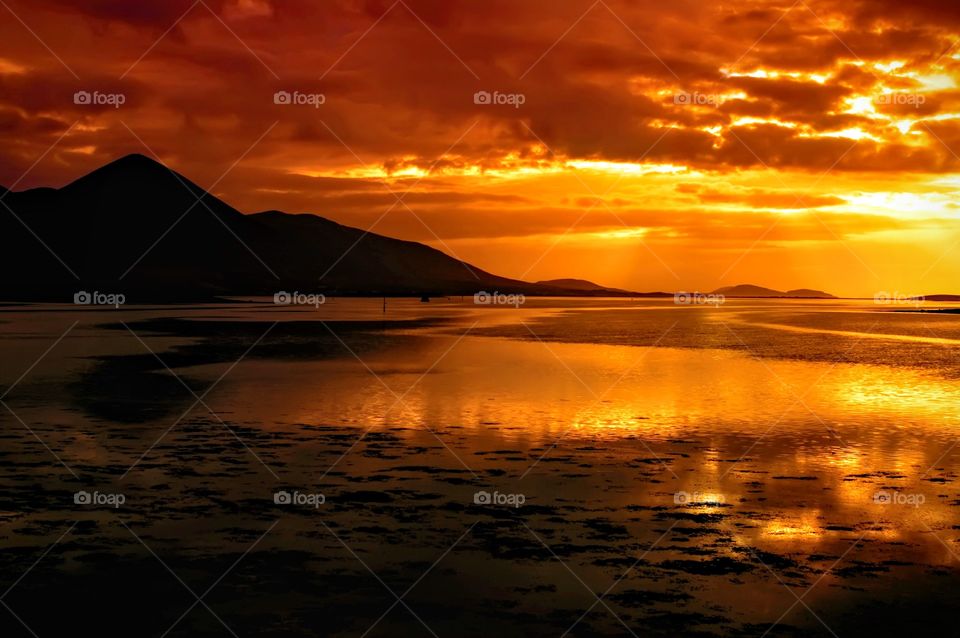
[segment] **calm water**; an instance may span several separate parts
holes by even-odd
[[[960,498],[957,479],[960,429],[960,315],[905,313],[864,302],[729,301],[721,307],[676,306],[669,300],[531,300],[519,308],[476,306],[469,299],[432,302],[333,300],[319,307],[280,307],[256,299],[212,306],[103,309],[27,306],[0,309],[0,420],[0,551],[1,636],[54,635],[65,617],[81,632],[123,636],[588,636],[593,635],[894,636],[923,627],[932,634],[959,635],[952,611],[960,578]],[[478,491],[494,494],[493,503],[475,502]],[[90,493],[92,503],[74,502],[78,491]]]

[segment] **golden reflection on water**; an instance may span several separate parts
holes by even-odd
[[[960,404],[960,389],[954,381],[911,369],[866,365],[754,359],[736,352],[717,351],[707,358],[702,350],[554,343],[547,349],[542,343],[466,337],[424,376],[425,370],[452,344],[453,338],[384,350],[364,357],[364,365],[348,359],[313,362],[255,362],[236,369],[230,380],[235,400],[245,403],[247,414],[268,424],[281,414],[284,420],[372,425],[396,422],[433,425],[455,424],[471,430],[491,430],[490,423],[511,427],[492,431],[503,438],[530,439],[571,431],[579,436],[605,439],[629,436],[665,439],[710,436],[758,437],[767,434],[794,436],[794,446],[777,451],[788,456],[790,465],[856,472],[878,455],[886,459],[886,469],[908,468],[919,461],[917,446],[897,447],[912,435],[955,436],[960,425],[954,406]],[[716,468],[732,452],[702,454],[703,470]],[[822,454],[824,440],[834,445],[829,455]],[[208,365],[211,377],[220,368]]]
[[[797,333],[851,337],[859,339],[869,339],[899,342],[955,346],[960,345],[960,339],[956,339],[933,336],[924,336],[886,333],[866,332],[807,327],[765,322],[745,322],[743,324],[770,329]]]
[[[814,510],[805,514],[798,519],[789,519],[785,518],[764,524],[759,534],[762,539],[769,539],[793,541],[815,541],[823,535],[823,531],[818,519],[820,514],[820,510]]]
[[[482,411],[502,421],[539,430],[575,429],[581,433],[602,437],[626,435],[684,436],[706,424],[726,423],[721,432],[763,432],[779,420],[810,429],[825,430],[822,421],[834,425],[842,436],[844,422],[854,416],[857,423],[909,416],[914,426],[935,428],[939,434],[951,434],[958,423],[952,407],[960,403],[960,390],[955,382],[913,370],[870,365],[836,364],[754,359],[738,353],[719,351],[707,358],[702,350],[553,343],[547,348],[541,343],[469,338],[460,343],[433,372],[420,380],[416,374],[386,374],[384,378],[396,377],[399,390],[417,383],[405,401],[404,417],[422,421],[427,412],[444,414],[446,419],[476,427],[469,419]]]
[[[959,393],[955,383],[948,383],[935,376],[899,369],[863,365],[858,370],[847,373],[844,384],[835,386],[836,392],[833,400],[854,409],[868,410],[904,414],[941,414],[946,406],[957,404]],[[951,415],[951,421],[956,421],[956,416]]]
[[[672,498],[662,495],[680,490],[698,494],[699,502],[689,511],[733,515],[738,511],[756,512],[737,533],[752,543],[792,552],[828,551],[863,535],[867,539],[914,542],[924,537],[923,551],[944,559],[923,528],[948,529],[957,522],[956,508],[937,496],[939,485],[919,480],[955,439],[960,392],[955,382],[922,371],[873,365],[755,359],[738,352],[683,349],[508,341],[496,338],[465,338],[426,375],[422,373],[447,350],[456,338],[439,337],[429,342],[376,352],[363,360],[402,399],[400,403],[355,360],[252,364],[231,376],[233,402],[240,402],[248,418],[303,423],[347,423],[360,427],[408,426],[398,436],[419,437],[423,428],[459,427],[467,438],[463,452],[506,448],[527,451],[562,441],[555,455],[576,455],[576,462],[591,465],[588,474],[625,473],[624,460],[644,458],[660,483],[655,488],[640,475],[634,479],[633,502],[673,507]],[[879,490],[925,494],[923,509],[874,503]],[[519,463],[518,476],[530,463]]]
[[[922,370],[891,366],[754,358],[737,351],[521,341],[469,336],[462,340],[436,332],[363,353],[363,363],[345,354],[342,358],[308,361],[247,360],[235,368],[208,400],[216,411],[263,429],[292,430],[302,424],[392,429],[398,437],[430,439],[425,427],[449,437],[449,428],[459,428],[463,456],[492,449],[515,449],[533,457],[558,440],[557,455],[569,454],[581,466],[585,492],[603,490],[602,473],[617,473],[630,488],[630,503],[674,509],[674,492],[698,493],[699,501],[688,511],[742,517],[736,534],[749,543],[772,544],[786,551],[809,552],[822,545],[847,542],[863,534],[867,539],[910,542],[942,564],[953,560],[928,530],[947,530],[960,522],[945,485],[920,479],[952,477],[953,461],[945,453],[958,436],[960,393],[957,381]],[[69,459],[99,459],[97,439],[82,436],[62,445]],[[874,495],[881,490],[925,495],[923,507],[875,504]],[[543,462],[527,480],[530,493],[548,489],[556,470]],[[177,371],[191,377],[217,379],[225,368],[218,364]],[[655,458],[663,463],[646,463],[647,475],[628,462]],[[277,450],[277,456],[305,454],[301,448]],[[522,461],[510,469],[521,475],[531,464]],[[136,352],[139,346],[124,336],[124,347]],[[501,312],[487,321],[505,322],[508,315]],[[832,331],[797,329],[802,332],[828,334]]]

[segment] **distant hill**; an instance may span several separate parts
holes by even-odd
[[[544,280],[536,282],[537,285],[543,286],[547,286],[567,291],[574,291],[586,294],[597,295],[613,295],[617,296],[621,295],[642,296],[669,296],[668,293],[635,293],[621,289],[603,286],[587,280],[571,278],[562,278],[560,279]]]
[[[79,290],[126,294],[131,302],[197,299],[228,295],[270,295],[283,290],[351,295],[471,295],[481,290],[534,295],[581,294],[582,289],[543,285],[497,276],[423,244],[395,239],[347,226],[310,214],[290,214],[274,211],[245,215],[160,163],[136,154],[120,158],[59,189],[43,188],[7,193],[0,208],[0,269],[9,276],[0,278],[0,298],[68,300]],[[604,294],[627,294],[605,289]]]
[[[837,298],[837,297],[829,293],[823,291],[811,289],[795,289],[786,291],[784,296],[796,298]]]
[[[535,285],[553,288],[561,291],[565,294],[574,294],[586,296],[624,296],[650,298],[674,297],[674,293],[656,291],[650,292],[633,292],[622,289],[606,287],[587,280],[571,278],[563,278],[559,279],[537,281]]]
[[[937,294],[931,295],[919,296],[914,299],[926,301],[951,302],[960,302],[960,295],[946,294]]]
[[[588,280],[569,278],[560,279],[544,280],[536,282],[536,284],[572,290],[596,291],[607,290],[614,290],[614,289],[602,286]]]
[[[780,291],[750,284],[742,284],[716,289],[712,294],[722,295],[726,297],[782,298],[837,298],[830,294],[822,291],[808,289],[797,289],[785,291]]]

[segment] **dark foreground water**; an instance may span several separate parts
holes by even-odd
[[[251,302],[211,306],[99,309],[7,305],[0,313],[0,636],[607,636],[845,636],[960,635],[955,612],[960,582],[960,412],[960,315],[905,313],[858,302],[731,301],[720,307],[675,306],[671,301],[531,300],[521,308],[476,306],[468,300],[426,303],[332,300],[316,309]]]

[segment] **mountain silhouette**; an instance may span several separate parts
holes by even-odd
[[[960,295],[952,294],[935,294],[931,295],[924,295],[912,298],[921,301],[953,302],[960,302]]]
[[[797,289],[785,291],[780,291],[750,284],[742,284],[738,285],[720,288],[710,294],[716,294],[723,295],[727,297],[762,297],[805,298],[835,298],[833,295],[819,290],[803,289]]]
[[[315,291],[340,294],[413,295],[473,294],[481,290],[533,294],[576,294],[560,286],[539,285],[497,276],[420,243],[395,239],[340,224],[311,214],[289,214],[277,211],[243,214],[171,169],[143,155],[135,154],[118,159],[61,188],[39,188],[18,192],[0,192],[4,206],[0,205],[0,264],[7,275],[0,283],[0,294],[7,299],[64,299],[81,289],[125,293],[131,302],[210,298],[223,295],[262,295],[284,290]]]
[[[620,289],[606,287],[587,280],[571,278],[544,280],[536,282],[539,285],[549,286],[554,287],[585,292],[610,293],[629,294],[628,292]],[[667,295],[667,293],[648,293],[652,295]]]

